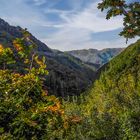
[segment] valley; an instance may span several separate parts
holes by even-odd
[[[88,61],[84,61],[84,60],[77,57],[68,52],[62,52],[58,50],[54,50],[48,47],[48,46],[37,39],[32,35],[31,36],[32,41],[36,43],[37,46],[37,50],[40,56],[45,56],[46,58],[47,70],[49,71],[49,75],[46,78],[46,85],[49,92],[49,93],[54,95],[63,97],[68,96],[79,95],[83,92],[90,87],[96,77],[96,73],[97,69],[103,65],[105,63],[97,63],[94,61],[100,61],[100,57],[90,58],[93,59],[93,62]],[[3,46],[12,45],[12,41],[13,39],[18,37],[22,37],[22,30],[24,30],[20,27],[17,27],[11,26],[6,22],[4,20],[0,19],[0,42]],[[102,58],[102,61],[106,61],[104,62],[106,63],[114,56],[121,52],[121,49],[112,49],[111,51],[107,49],[107,51],[103,51],[108,54],[107,58]],[[101,57],[105,56],[104,55],[101,54]],[[95,54],[96,56],[96,51]],[[98,59],[99,59],[99,60],[95,60]]]
[[[39,0],[23,1],[20,0],[10,1],[1,0],[0,11],[0,103],[0,140],[140,140],[140,38],[140,4],[139,0],[130,1],[124,0],[104,0],[90,1],[85,0],[79,1],[66,0],[54,1]],[[24,27],[28,26],[30,32]],[[44,43],[39,40],[44,40]]]

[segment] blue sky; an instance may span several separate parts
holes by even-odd
[[[105,14],[100,12],[97,8],[97,4],[101,0],[0,0],[0,17],[7,21],[12,25],[19,26],[26,28],[35,36],[42,41],[47,44],[50,48],[62,50],[62,51],[69,50],[84,49],[93,48],[100,49],[107,48],[126,47],[125,40],[124,38],[118,35],[122,27],[123,22],[121,17],[115,18],[111,20],[107,21],[105,18]],[[135,40],[130,40],[129,43],[133,42]]]

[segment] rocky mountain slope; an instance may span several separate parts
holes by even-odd
[[[115,56],[120,53],[123,49],[124,48],[106,48],[108,49],[99,50],[95,49],[91,49],[85,50],[87,49],[80,50],[76,50],[65,52],[72,55],[78,58],[84,62],[86,62],[102,66],[102,65],[106,63],[110,60]]]
[[[45,56],[47,61],[47,68],[49,72],[49,74],[47,78],[46,79],[46,83],[48,90],[50,94],[54,94],[58,96],[75,95],[77,95],[84,91],[85,91],[92,82],[93,78],[94,80],[95,71],[97,68],[95,64],[95,66],[88,64],[84,63],[79,59],[67,54],[60,51],[53,50],[48,47],[48,46],[37,39],[32,35],[31,34],[31,38],[34,43],[38,46],[38,50],[39,54]],[[18,37],[18,38],[22,37],[22,29],[21,27],[17,27],[11,26],[6,22],[4,20],[0,19],[0,44],[4,45],[2,46],[7,46],[11,45],[12,47],[12,41],[13,39]]]

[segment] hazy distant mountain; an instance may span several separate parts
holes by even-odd
[[[99,64],[101,66],[106,63],[112,58],[118,54],[124,49],[122,48],[106,48],[108,49],[99,50],[95,49],[91,49],[85,50],[87,49],[79,50],[67,51],[67,53],[72,55],[78,58],[84,62],[86,62],[94,64]]]
[[[46,84],[48,88],[49,92],[49,93],[54,94],[60,96],[73,95],[77,95],[84,91],[85,91],[92,82],[93,78],[94,80],[95,70],[99,67],[97,66],[92,64],[88,64],[84,63],[79,59],[74,57],[73,56],[66,53],[60,52],[62,51],[54,50],[50,49],[49,47],[31,35],[31,39],[37,44],[39,54],[45,56],[47,60],[47,69],[49,70],[49,74],[47,78],[46,79]],[[12,46],[12,41],[13,39],[18,37],[22,37],[22,29],[21,27],[17,27],[11,26],[6,22],[4,20],[0,19],[0,44],[3,44],[3,46]]]

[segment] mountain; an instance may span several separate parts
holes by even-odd
[[[67,53],[74,56],[78,58],[84,62],[98,65],[102,66],[102,65],[106,63],[110,60],[115,56],[119,54],[123,49],[124,48],[106,48],[108,49],[99,50],[95,49],[91,49],[85,50],[87,49],[79,50],[68,51],[65,53]]]
[[[57,50],[53,50],[50,48],[45,44],[40,41],[31,34],[31,38],[32,40],[38,47],[37,49],[39,54],[45,56],[47,61],[47,68],[49,72],[49,74],[47,78],[46,79],[46,83],[45,83],[50,94],[53,94],[58,96],[77,95],[86,90],[93,80],[94,79],[95,71],[98,67],[95,65],[88,64],[81,61],[81,60],[70,55]],[[20,27],[15,27],[10,25],[2,19],[0,19],[0,43],[4,46],[12,46],[12,41],[13,39],[22,37],[22,33],[23,29]]]

